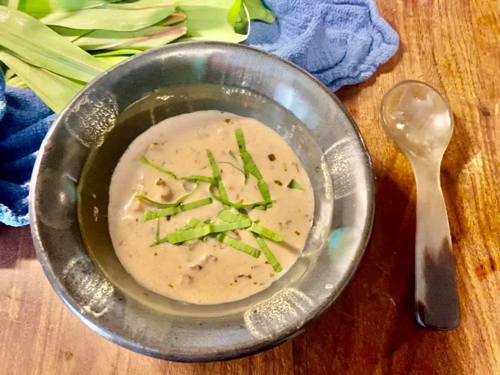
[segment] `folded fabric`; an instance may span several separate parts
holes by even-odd
[[[56,116],[31,90],[8,87],[6,89],[3,75],[0,72],[0,222],[13,226],[20,226],[28,224],[28,203],[29,181],[38,150],[45,135]]]
[[[250,37],[246,43],[278,55],[293,62],[308,71],[332,90],[336,90],[342,86],[361,82],[371,76],[378,67],[389,59],[397,51],[399,40],[398,35],[379,15],[376,7],[372,0],[266,0],[266,5],[275,13],[277,21],[272,24],[257,21],[253,22]],[[56,116],[31,90],[7,87],[0,72],[0,222],[14,227],[29,224],[28,207],[29,180],[37,153],[43,138]]]
[[[264,0],[264,3],[275,13],[277,21],[272,24],[252,22],[250,36],[245,43],[273,53],[298,65],[312,74],[319,80],[334,91],[343,86],[360,83],[370,77],[379,66],[391,58],[398,49],[399,36],[379,14],[375,3],[371,0]]]

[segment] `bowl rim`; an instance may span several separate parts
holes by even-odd
[[[231,360],[259,353],[277,346],[303,332],[307,326],[320,317],[337,299],[351,282],[358,269],[369,243],[373,227],[376,204],[376,180],[371,157],[361,133],[356,123],[337,96],[311,74],[298,66],[273,54],[248,45],[209,41],[191,41],[175,43],[145,51],[113,66],[98,76],[85,86],[68,104],[58,116],[45,136],[36,159],[31,178],[29,197],[29,214],[31,233],[37,256],[48,279],[55,292],[72,312],[91,329],[112,342],[135,352],[157,358],[186,363]],[[38,227],[40,223],[36,216],[35,210],[36,190],[42,158],[46,151],[48,142],[55,130],[61,126],[62,120],[72,107],[97,85],[102,78],[120,67],[138,59],[143,59],[151,54],[158,54],[165,50],[184,48],[188,44],[195,48],[199,46],[208,46],[248,50],[273,60],[278,63],[287,65],[301,75],[305,76],[332,99],[346,117],[356,134],[365,162],[364,171],[367,182],[367,215],[361,232],[358,250],[353,258],[352,263],[335,293],[329,296],[327,302],[317,308],[297,326],[289,327],[274,337],[238,350],[228,350],[212,355],[177,355],[171,352],[166,354],[114,334],[96,323],[88,316],[83,314],[78,304],[55,275],[45,249],[40,238]]]

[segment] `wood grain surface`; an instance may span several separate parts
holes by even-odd
[[[170,374],[174,375],[189,374],[426,374],[500,374],[500,140],[499,136],[500,96],[500,2],[496,0],[378,0],[379,11],[401,35],[400,51],[368,81],[360,85],[342,89],[338,94],[358,123],[372,155],[377,178],[377,210],[372,240],[365,257],[353,282],[335,304],[300,336],[268,352],[235,361],[206,364],[180,364],[145,357],[112,344],[92,331],[70,313],[52,290],[35,256],[28,227],[19,229],[0,227],[0,374]],[[443,162],[442,183],[447,204],[456,259],[462,312],[462,326],[453,332],[431,332],[417,327],[414,321],[413,302],[415,219],[415,186],[409,163],[384,134],[378,120],[378,109],[382,95],[396,82],[409,78],[427,81],[447,96],[455,115],[455,132]]]

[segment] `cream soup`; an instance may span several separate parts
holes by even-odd
[[[124,267],[141,285],[157,293],[177,300],[198,304],[216,304],[240,300],[263,290],[285,274],[297,260],[304,246],[312,223],[314,204],[311,183],[298,158],[290,147],[275,131],[256,120],[218,111],[202,111],[170,118],[150,128],[134,140],[121,158],[113,174],[111,183],[108,216],[111,237],[117,256]],[[244,137],[244,148],[238,146],[236,134]],[[213,158],[211,164],[207,149]]]

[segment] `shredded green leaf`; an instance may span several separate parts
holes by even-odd
[[[200,181],[208,182],[211,184],[215,184],[216,180],[213,178],[205,176],[198,175],[194,175],[185,177],[179,177],[174,173],[168,170],[164,169],[157,165],[151,162],[145,157],[144,156],[140,158],[140,161],[144,164],[172,177],[177,180]]]
[[[209,223],[197,226],[195,228],[183,230],[180,230],[167,234],[165,238],[159,241],[164,242],[168,242],[172,244],[178,243],[197,238],[199,238],[215,233],[220,233],[234,230],[238,229],[242,229],[250,227],[252,223],[250,219],[245,219],[240,221],[232,223],[216,224]]]
[[[219,219],[223,221],[231,223],[234,222],[240,221],[244,219],[248,218],[241,215],[235,214],[229,211],[221,211],[223,212],[219,213],[218,218]]]
[[[275,242],[282,242],[285,238],[285,236],[281,234],[276,233],[269,229],[262,226],[255,222],[248,229],[252,232],[258,234],[263,237],[267,238]]]
[[[198,189],[199,185],[199,181],[197,180],[195,184],[195,186],[191,191],[184,195],[180,197],[174,202],[170,203],[166,203],[155,201],[150,199],[144,195],[137,195],[136,198],[142,201],[145,201],[149,203],[158,207],[163,208],[175,207],[179,205],[186,199],[190,196]]]
[[[288,188],[292,189],[303,190],[303,187],[297,182],[296,182],[293,178],[287,186]]]
[[[234,203],[228,200],[222,198],[214,193],[212,189],[213,184],[209,190],[210,193],[212,198],[224,204],[224,205],[232,207],[238,210],[240,209],[247,208],[253,208],[257,209],[260,207],[269,207],[269,205],[274,201],[260,201],[248,203],[242,204],[244,203]]]
[[[244,176],[245,174],[244,170],[234,164],[230,162],[226,162],[222,161],[218,163],[221,164],[227,164],[231,166],[242,173]]]
[[[231,150],[229,150],[229,154],[236,162],[238,161],[233,151]]]
[[[280,264],[274,255],[265,242],[259,235],[254,233],[254,237],[260,248],[264,254],[269,263],[273,268],[276,272],[281,272],[282,268]]]
[[[157,224],[155,236],[155,242],[158,242],[160,239],[160,218],[157,218]]]
[[[253,247],[235,239],[222,233],[216,236],[217,240],[229,246],[238,250],[246,253],[256,258],[260,256],[261,252],[257,249]]]
[[[206,198],[191,202],[174,207],[165,208],[158,210],[148,210],[144,212],[144,221],[148,221],[160,217],[171,216],[193,209],[210,204],[214,201],[210,198]]]
[[[246,149],[245,139],[243,133],[241,129],[237,129],[235,132],[236,139],[244,167],[245,174],[249,173],[255,177],[258,181],[258,187],[261,194],[265,201],[271,201],[270,193],[267,185],[263,177],[250,154]],[[272,203],[267,203],[264,207],[268,208],[272,207]]]
[[[210,150],[207,150],[207,154],[211,167],[213,175],[214,180],[217,181],[217,185],[219,193],[219,195],[223,200],[228,201],[228,197],[218,168],[214,158],[213,155]],[[230,208],[230,206],[226,204],[224,204],[224,205],[225,210]]]

